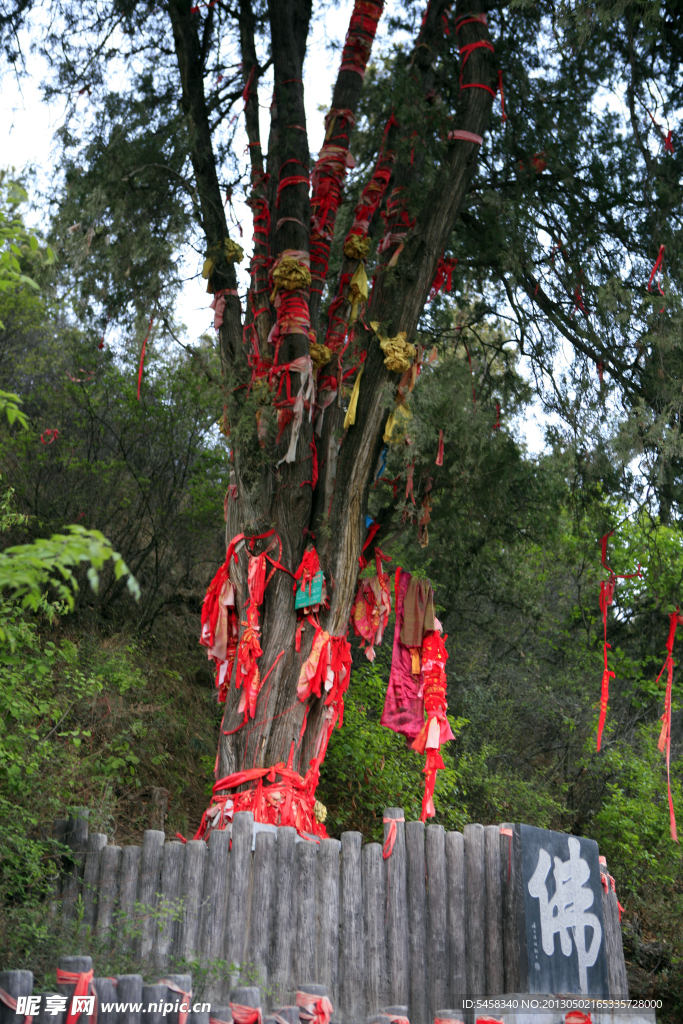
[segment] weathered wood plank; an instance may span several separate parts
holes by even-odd
[[[274,916],[274,900],[276,877],[276,835],[268,832],[258,832],[255,837],[255,846],[253,858],[253,877],[249,953],[248,958],[250,969],[255,972],[261,988],[265,989],[269,980],[268,976],[270,940],[272,923]]]
[[[427,950],[429,986],[429,1004],[431,1008],[431,1017],[435,1015],[436,1008],[449,1003],[448,937],[447,920],[447,892],[445,834],[443,826],[436,824],[427,825],[425,836],[425,855],[426,859],[428,919],[427,928]]]
[[[33,986],[34,980],[32,971],[12,970],[0,971],[0,989],[2,989],[15,999],[33,994]],[[20,1020],[15,1011],[7,1007],[0,999],[0,1024],[16,1024]]]
[[[62,891],[62,909],[64,920],[69,921],[76,917],[86,856],[88,836],[88,818],[90,812],[86,809],[76,809],[73,815],[69,816],[66,835],[66,842],[70,849],[70,862],[67,866],[63,876]]]
[[[96,934],[100,940],[106,940],[112,928],[118,896],[120,871],[122,854],[121,846],[107,845],[101,850],[96,923]]]
[[[165,834],[157,830],[146,830],[143,835],[143,844],[138,876],[137,899],[139,913],[138,934],[135,939],[134,947],[139,958],[144,962],[149,960],[151,956],[156,928],[155,914],[157,907]]]
[[[208,960],[223,959],[225,929],[228,901],[228,884],[230,835],[225,831],[212,831],[208,845],[208,855],[205,870],[199,933],[198,952]]]
[[[119,1012],[117,1024],[141,1024],[142,1018],[141,1011],[132,1009],[136,1004],[140,1005],[142,1001],[143,980],[141,975],[117,975],[117,998],[120,1003],[126,1004],[126,1009]],[[126,849],[132,849],[124,847],[124,854]]]
[[[463,834],[455,831],[445,834],[445,847],[447,871],[447,921],[449,960],[449,989],[452,1001],[456,1003],[467,995],[466,948],[466,933],[464,839]]]
[[[431,1015],[428,994],[427,941],[427,908],[425,846],[425,824],[420,821],[411,821],[405,823],[405,833],[408,913],[407,924],[409,943],[410,999],[409,1018],[412,1024],[429,1024]]]
[[[59,916],[61,909],[61,899],[64,880],[63,876],[65,867],[63,854],[60,848],[53,858],[54,865],[53,882],[51,893],[51,901],[50,912],[53,917]],[[68,818],[54,820],[52,838],[59,847],[66,846],[67,842]]]
[[[173,949],[173,957],[190,961],[197,955],[205,870],[208,854],[207,844],[202,840],[189,840],[184,847],[183,872],[181,882],[181,898],[183,902],[183,914],[176,933]]]
[[[628,998],[628,982],[623,947],[617,895],[612,891],[606,862],[600,865],[601,875],[607,882],[603,883],[602,902],[605,931],[604,939],[608,970],[609,993],[612,998]]]
[[[392,819],[396,821],[396,838],[392,854],[385,861],[386,925],[387,991],[388,1001],[398,1005],[410,1004],[408,936],[407,881],[404,813],[402,808],[384,808],[384,837],[385,843],[391,826],[385,819]]]
[[[142,852],[142,848],[137,846],[127,846],[122,848],[118,884],[118,905],[114,915],[114,920],[119,931],[122,948],[128,949],[132,944],[131,928],[135,928],[136,924],[135,905],[137,896],[138,878]]]
[[[164,1007],[167,1000],[168,990],[166,984],[155,984],[153,985],[143,985],[142,992],[143,1013],[145,1014],[145,1024],[165,1024]]]
[[[467,975],[467,993],[472,996],[485,995],[486,974],[485,969],[485,929],[486,891],[484,826],[478,824],[467,824],[464,829],[466,925]]]
[[[234,987],[230,992],[230,1003],[257,1009],[261,1007],[261,993],[259,987],[253,986]]]
[[[294,953],[294,964],[295,984],[298,990],[303,985],[315,983],[316,979],[316,891],[317,857],[317,844],[313,842],[297,843],[296,854],[297,880],[296,884],[297,924],[296,943]]]
[[[341,845],[338,839],[323,839],[319,845],[317,860],[318,871],[316,908],[317,908],[316,977],[320,983],[326,986],[333,1006],[337,1008],[339,997],[338,972],[339,960],[339,940],[340,856]]]
[[[340,1010],[344,1022],[359,1021],[364,1015],[363,969],[364,935],[361,859],[362,833],[357,832],[343,832],[341,838],[341,884],[340,907]]]
[[[294,897],[295,887],[295,846],[296,832],[294,828],[283,826],[278,829],[276,847],[276,873],[275,916],[270,959],[269,975],[275,1004],[285,1003],[287,991],[292,988],[292,953],[296,932],[296,918]]]
[[[486,974],[485,978],[486,994],[492,996],[502,995],[504,991],[504,957],[501,876],[500,838],[499,825],[485,826],[484,835],[485,859],[486,931]]]
[[[118,1011],[114,1009],[103,1010],[103,1004],[110,1004],[118,1001],[118,996],[117,987],[111,977],[97,977],[93,979],[93,985],[97,994],[98,1004],[98,1011],[97,1024],[117,1024]]]
[[[245,963],[249,940],[248,930],[249,922],[249,906],[251,871],[251,854],[254,830],[254,820],[252,811],[243,811],[235,814],[232,825],[232,845],[228,878],[228,906],[229,910],[226,922],[224,946],[226,962],[235,965],[236,970],[233,974],[233,982],[238,980],[240,971]]]
[[[516,894],[518,879],[519,861],[514,855],[514,827],[512,823],[505,823],[500,826],[499,833],[502,911],[504,978],[504,993],[521,993],[519,953],[519,934],[517,917]]]
[[[181,842],[171,841],[164,844],[161,876],[159,914],[157,919],[154,946],[154,960],[158,969],[163,971],[168,963],[173,947],[175,938],[180,926],[179,913],[181,905],[181,887],[184,859],[184,846]]]
[[[382,851],[382,846],[378,843],[369,843],[362,847],[362,883],[365,918],[365,946],[364,955],[365,977],[365,1013],[370,1014],[376,1013],[384,1002],[386,963],[384,877]]]
[[[60,995],[57,993],[43,993],[41,996],[41,1001],[39,1013],[33,1020],[38,1024],[64,1024],[66,1017],[66,1012],[62,1011],[54,1012],[54,1005],[51,997]]]
[[[107,844],[107,834],[93,833],[88,835],[83,879],[82,894],[84,907],[83,924],[91,929],[95,927],[97,916],[98,894],[98,886],[100,875],[100,868],[101,852]]]
[[[188,1010],[191,1008],[192,1002],[188,997],[191,992],[192,986],[192,978],[190,974],[185,974],[165,973],[164,981],[171,984],[167,984],[167,1002],[173,1004],[173,1010],[169,1013],[164,1014],[166,1024],[178,1024],[180,1017],[180,1012],[179,1007],[182,1002],[186,1001]]]

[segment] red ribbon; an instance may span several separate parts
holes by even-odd
[[[186,1024],[187,1019],[190,1011],[190,1004],[192,996],[192,992],[185,992],[173,982],[167,979],[163,979],[157,983],[166,985],[169,990],[179,994],[184,997],[180,1005],[178,1021],[179,1019],[179,1024]],[[181,1009],[184,1004],[187,1008],[185,1010]]]
[[[4,1003],[8,1008],[16,1013],[17,1000],[4,990],[5,989],[0,988],[0,1002]],[[32,1016],[28,1014],[24,1016],[24,1024],[32,1024],[33,1018]]]
[[[565,1014],[564,1024],[592,1024],[592,1021],[590,1013],[586,1014],[581,1011],[575,1010]]]
[[[381,523],[374,522],[370,527],[367,536],[363,545],[361,554],[359,557],[359,564],[361,572],[366,567],[368,563],[363,554],[369,546],[374,538],[381,528]]]
[[[683,619],[677,607],[675,612],[671,613],[668,639],[666,643],[667,656],[663,666],[655,682],[658,683],[665,670],[667,671],[667,681],[665,697],[665,709],[662,718],[662,727],[658,744],[658,749],[662,752],[666,751],[668,798],[670,817],[670,826],[671,836],[674,841],[678,843],[675,815],[671,791],[670,778],[671,711],[672,689],[672,680],[674,664],[672,655],[677,626]]]
[[[661,244],[659,250],[658,255],[651,272],[647,288],[648,292],[651,292],[651,287],[658,269],[661,267],[665,250],[665,245]],[[665,295],[661,285],[660,281],[657,281],[658,290],[660,295],[664,297]]]
[[[231,1002],[230,1007],[235,1024],[261,1024],[262,1020],[261,1009],[249,1007]]]
[[[391,855],[394,848],[397,832],[397,822],[405,822],[405,817],[398,818],[383,818],[383,823],[389,825],[387,837],[383,846],[383,857],[386,861]],[[400,573],[401,569],[397,567],[397,578]]]
[[[66,1024],[73,1024],[81,1016],[81,1011],[74,1012],[74,1002],[77,997],[91,995],[95,996],[94,1009],[90,1019],[95,1024],[97,1017],[98,1003],[96,991],[92,985],[94,971],[84,972],[70,972],[57,968],[57,983],[61,985],[76,984],[66,1019]]]
[[[313,1022],[313,1024],[329,1024],[331,1016],[333,1012],[333,1006],[329,999],[325,996],[318,998],[308,993],[297,991],[296,998],[296,1005],[300,1007],[300,1020],[305,1020]]]
[[[439,429],[439,439],[437,456],[435,462],[436,466],[443,466],[444,450],[444,433],[443,429]]]
[[[611,647],[607,642],[607,614],[608,608],[612,603],[617,579],[627,579],[642,578],[640,562],[634,574],[616,574],[607,563],[607,546],[609,537],[613,535],[613,530],[601,537],[601,560],[603,567],[609,572],[609,578],[607,582],[601,580],[599,604],[603,620],[604,637],[603,642],[603,672],[601,686],[600,713],[597,736],[597,752],[601,750],[601,741],[609,697],[609,679],[615,677],[615,673],[608,669],[607,652]]]
[[[143,341],[140,357],[138,375],[137,398],[138,402],[140,399],[140,392],[144,366],[144,362],[146,350],[147,342],[150,336],[154,320],[154,317],[151,317],[149,322],[148,331]]]
[[[41,434],[40,438],[42,445],[48,445],[53,443],[59,436],[59,429],[48,428]]]

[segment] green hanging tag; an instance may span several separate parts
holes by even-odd
[[[295,605],[295,609],[307,608],[323,602],[323,593],[324,573],[321,571],[314,575],[310,581],[309,586],[304,588],[298,587],[296,592]]]

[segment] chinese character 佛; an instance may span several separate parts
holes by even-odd
[[[541,848],[536,869],[528,884],[529,894],[539,900],[542,944],[544,952],[550,957],[554,954],[554,934],[559,931],[562,953],[568,957],[572,954],[572,936],[577,950],[579,973],[579,987],[582,994],[588,993],[587,969],[596,963],[602,937],[601,925],[596,915],[585,911],[594,903],[593,890],[584,887],[590,875],[589,865],[580,855],[580,841],[573,837],[568,837],[569,859],[563,862],[559,857],[554,857],[555,894],[549,897],[546,881],[551,865],[551,858],[547,851]],[[593,929],[590,944],[586,949],[586,928]]]

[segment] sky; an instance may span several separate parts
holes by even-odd
[[[57,146],[53,135],[63,122],[65,111],[64,101],[43,102],[41,84],[47,77],[47,68],[42,58],[31,51],[30,24],[20,37],[25,56],[28,73],[18,82],[12,74],[6,72],[0,82],[0,137],[2,141],[0,166],[13,166],[18,173],[33,168],[37,170],[38,186],[49,183],[51,169],[57,164]],[[314,160],[324,137],[324,114],[330,103],[339,57],[338,47],[344,40],[354,0],[340,0],[337,7],[326,7],[323,14],[315,15],[310,29],[307,55],[304,67],[304,93],[310,144]],[[211,297],[205,293],[203,281],[192,277],[200,268],[188,263],[182,265],[183,277],[189,277],[180,295],[177,310],[178,318],[186,325],[189,344],[212,327],[213,313],[209,308]],[[548,420],[537,403],[529,409],[524,419],[509,425],[533,453],[544,449],[544,433]],[[242,245],[249,254],[252,230],[251,211],[236,198],[234,205],[235,214],[243,229]],[[265,76],[259,90],[262,121],[262,137],[267,138],[268,116],[272,76]],[[36,209],[26,219],[31,226],[40,229],[41,209]],[[385,31],[381,21],[376,39],[381,44]],[[243,145],[238,136],[236,145]],[[243,284],[246,289],[246,275]]]

